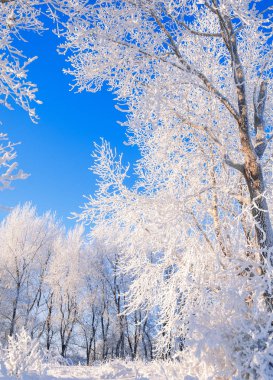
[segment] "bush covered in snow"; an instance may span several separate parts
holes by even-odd
[[[24,374],[31,372],[41,373],[43,369],[43,362],[38,340],[32,340],[26,331],[22,328],[21,332],[13,336],[9,337],[7,347],[1,350],[1,371],[10,376],[14,376],[21,379]]]

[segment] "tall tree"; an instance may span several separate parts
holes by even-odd
[[[134,115],[133,119],[129,117],[130,127],[136,128],[142,125],[158,124],[161,118],[168,118],[170,124],[177,120],[182,127],[189,126],[194,130],[203,131],[211,141],[213,148],[217,143],[222,154],[223,161],[242,174],[247,185],[252,205],[252,213],[255,224],[257,238],[263,257],[270,256],[273,243],[273,233],[269,214],[264,169],[263,167],[267,156],[265,152],[270,140],[272,76],[272,59],[270,39],[272,35],[272,8],[258,10],[258,2],[246,0],[238,2],[230,0],[190,1],[99,1],[93,4],[83,1],[76,4],[68,2],[63,6],[63,10],[69,17],[65,33],[66,43],[62,46],[65,51],[70,51],[69,60],[72,68],[67,71],[73,75],[80,90],[99,91],[105,81],[116,94],[119,100],[128,106],[128,111]],[[238,154],[233,153],[237,148]]]
[[[93,3],[84,1],[74,2],[68,1],[59,8],[66,15],[63,35],[66,39],[61,48],[69,57],[70,66],[67,72],[73,75],[78,89],[94,92],[101,89],[104,83],[115,93],[119,109],[128,113],[127,120],[129,143],[137,145],[142,156],[136,166],[137,181],[134,189],[128,189],[124,184],[128,171],[104,141],[95,154],[95,172],[100,178],[95,196],[89,198],[81,217],[94,224],[93,237],[116,241],[121,257],[120,266],[123,273],[132,276],[129,311],[141,307],[156,312],[162,334],[158,336],[158,348],[164,347],[166,355],[185,340],[186,346],[198,342],[199,362],[205,364],[205,378],[221,376],[232,377],[235,373],[240,378],[256,378],[268,376],[272,364],[270,347],[272,315],[271,276],[273,238],[271,221],[272,203],[272,156],[270,149],[272,142],[272,6],[262,10],[260,2],[245,0],[192,0],[110,1],[97,0]],[[189,368],[200,367],[189,353]]]
[[[83,230],[82,226],[77,226],[72,230],[68,231],[67,236],[63,230],[54,242],[53,249],[53,258],[50,264],[50,268],[46,280],[47,283],[50,287],[52,295],[51,316],[52,319],[52,310],[54,313],[55,325],[60,337],[60,350],[62,357],[66,356],[78,317],[78,313],[84,278],[82,276],[83,271],[80,266],[84,266],[84,249]]]
[[[0,311],[3,335],[7,334],[11,336],[23,326],[28,328],[30,332],[41,329],[37,312],[41,298],[46,273],[52,251],[52,245],[56,234],[57,228],[56,223],[52,215],[48,213],[40,217],[38,216],[34,207],[29,204],[20,207],[16,207],[0,225],[1,265],[0,264],[1,282],[1,292]]]

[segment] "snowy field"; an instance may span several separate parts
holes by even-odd
[[[181,375],[181,365],[168,362],[155,362],[146,364],[140,361],[131,362],[117,361],[113,361],[102,365],[86,367],[87,366],[53,366],[45,370],[43,375],[39,375],[34,373],[30,373],[22,376],[24,380],[49,380],[60,379],[64,380],[77,379],[87,379],[91,380],[106,379],[110,380],[112,379],[133,380],[133,379],[142,380],[194,380],[194,377]],[[1,380],[7,379],[11,380],[11,377],[0,375]]]

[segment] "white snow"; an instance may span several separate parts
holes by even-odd
[[[31,373],[23,375],[23,380],[49,380],[60,379],[64,380],[77,379],[81,379],[96,380],[101,379],[116,380],[114,379],[131,380],[135,379],[140,380],[198,380],[190,376],[183,376],[182,371],[181,364],[167,361],[164,362],[160,361],[155,361],[147,364],[141,361],[128,362],[120,360],[116,360],[103,364],[97,365],[86,367],[88,366],[53,366],[46,369],[42,375],[35,373]],[[0,374],[0,379],[2,380],[11,379],[11,377],[4,376]]]

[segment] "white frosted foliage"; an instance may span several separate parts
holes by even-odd
[[[17,378],[22,378],[24,374],[28,374],[32,371],[36,373],[41,373],[43,367],[42,356],[39,348],[39,344],[38,340],[32,340],[26,331],[23,328],[19,333],[9,338],[7,348],[2,349],[1,356],[1,367],[3,366],[9,376],[13,376]]]

